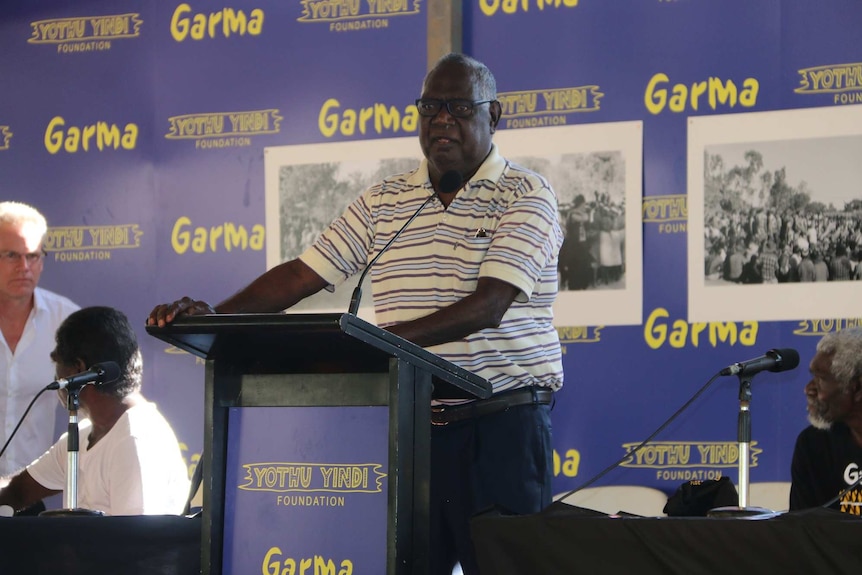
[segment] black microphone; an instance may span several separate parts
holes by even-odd
[[[720,375],[724,376],[731,375],[753,375],[765,370],[773,372],[780,372],[795,369],[799,363],[799,354],[795,349],[789,348],[772,349],[762,356],[743,362],[733,364],[721,370]]]
[[[105,385],[115,382],[120,376],[120,369],[117,363],[112,361],[94,364],[89,370],[71,376],[67,378],[62,378],[53,382],[46,387],[47,390],[70,389],[79,389],[88,384]]]
[[[359,307],[362,293],[361,288],[363,282],[368,272],[381,256],[419,214],[424,208],[437,194],[431,194],[422,204],[389,241],[384,246],[364,269],[354,290],[351,299],[348,310],[349,314],[356,315]],[[451,170],[443,174],[439,182],[440,193],[451,193],[456,191],[462,186],[463,178],[459,171]]]

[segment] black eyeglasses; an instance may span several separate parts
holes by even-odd
[[[444,100],[429,98],[420,98],[415,101],[418,111],[421,116],[430,117],[436,116],[440,111],[444,105],[451,116],[459,118],[469,118],[473,113],[475,106],[493,102],[496,100],[473,101],[462,99],[456,99]]]

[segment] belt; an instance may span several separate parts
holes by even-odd
[[[539,405],[546,405],[551,403],[553,399],[553,391],[547,388],[535,387],[527,387],[500,393],[489,398],[458,405],[436,405],[431,407],[431,424],[437,426],[442,426],[447,424],[481,417],[501,412],[513,407],[532,404]]]

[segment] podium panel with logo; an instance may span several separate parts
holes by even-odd
[[[350,314],[244,314],[185,317],[164,328],[147,327],[148,333],[206,360],[203,476],[202,570],[203,574],[307,572],[370,572],[394,575],[428,573],[430,403],[433,394],[482,398],[492,394],[488,382],[421,348]]]

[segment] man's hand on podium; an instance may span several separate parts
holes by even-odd
[[[199,300],[194,300],[186,296],[171,303],[157,305],[150,313],[147,320],[147,325],[156,325],[161,328],[172,322],[179,316],[204,315],[217,313],[215,309],[205,301]]]

